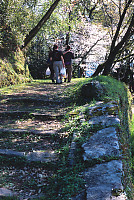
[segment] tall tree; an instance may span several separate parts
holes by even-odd
[[[129,24],[127,29],[124,35],[120,41],[118,43],[119,33],[121,30],[122,25],[125,18],[125,16],[127,12],[131,5],[132,1],[133,0],[127,0],[124,9],[121,15],[120,16],[120,20],[119,20],[117,28],[112,41],[109,54],[106,60],[103,64],[100,64],[97,68],[95,72],[92,76],[96,76],[100,73],[103,72],[103,75],[107,75],[111,72],[112,66],[113,63],[115,59],[119,52],[120,51],[122,51],[124,47],[127,43],[131,36],[133,35],[134,31],[134,15],[133,11],[132,14],[128,20],[128,24]]]

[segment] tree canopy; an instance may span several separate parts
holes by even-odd
[[[0,40],[0,48],[4,55],[8,55],[9,50],[14,52],[19,46],[26,51],[28,56],[27,61],[32,60],[32,54],[36,55],[36,58],[43,57],[42,64],[46,62],[48,52],[50,47],[56,42],[64,46],[68,43],[72,44],[72,47],[75,52],[76,58],[80,58],[79,64],[81,63],[92,54],[96,54],[95,46],[101,41],[102,45],[100,47],[100,51],[107,38],[108,42],[105,46],[106,52],[106,56],[103,55],[103,63],[100,62],[93,76],[100,74],[108,75],[114,69],[115,63],[120,62],[125,59],[126,56],[132,59],[133,51],[133,31],[134,23],[133,4],[132,0],[126,0],[122,1],[118,0],[111,1],[103,0],[62,0],[64,1],[58,0],[53,1],[49,0],[44,2],[40,0],[2,0],[0,8],[1,15],[0,16],[1,25]],[[90,27],[95,25],[102,28],[106,35],[102,37],[96,32],[96,40],[92,40],[94,34]],[[100,61],[102,56],[100,53]]]

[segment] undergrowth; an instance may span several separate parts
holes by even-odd
[[[19,50],[11,54],[4,58],[0,58],[0,88],[2,87],[6,87],[6,86],[18,84],[26,82],[31,82],[32,80],[32,76],[31,78],[30,73],[27,65],[26,65],[24,56],[22,52],[22,51]]]

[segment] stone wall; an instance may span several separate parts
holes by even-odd
[[[120,119],[118,114],[119,110],[118,103],[114,101],[110,101],[106,103],[102,101],[98,101],[95,106],[91,107],[87,105],[86,110],[86,119],[91,126],[98,125],[99,129],[94,133],[92,135],[82,146],[83,150],[83,161],[90,163],[94,163],[83,172],[83,177],[85,180],[85,191],[83,191],[77,196],[71,199],[74,200],[124,200],[128,199],[126,194],[124,190],[124,174],[123,163],[124,157],[121,146],[122,146],[119,128],[121,124]],[[70,152],[70,164],[75,164],[74,153],[76,146],[75,141],[73,139]],[[81,120],[85,121],[85,117],[83,113],[81,113]],[[74,139],[78,136],[74,135]]]

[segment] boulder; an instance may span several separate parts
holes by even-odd
[[[102,86],[99,81],[90,81],[92,82],[83,85],[81,89],[81,93],[82,97],[87,98],[89,98],[91,100],[95,99],[99,99],[99,96],[100,98],[105,91],[104,90],[103,84]]]

